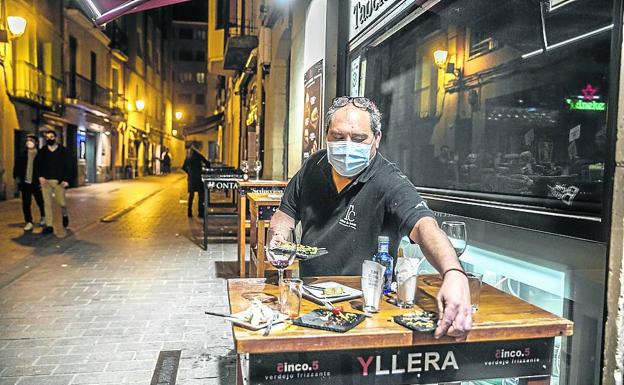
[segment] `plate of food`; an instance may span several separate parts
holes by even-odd
[[[279,250],[291,251],[296,249],[296,255],[297,259],[305,260],[315,258],[327,254],[328,252],[326,248],[296,244],[292,242],[284,242],[275,248]]]
[[[331,310],[327,309],[316,309],[308,313],[303,315],[293,321],[293,324],[300,326],[343,333],[353,328],[363,321],[366,317],[366,315],[341,311],[338,309]]]
[[[415,331],[422,332],[431,332],[435,330],[437,325],[437,314],[432,312],[424,311],[416,311],[393,317],[393,318],[396,323]]]
[[[304,284],[303,296],[307,299],[319,304],[323,304],[328,300],[334,302],[339,302],[360,297],[363,293],[361,291],[334,281]]]
[[[247,309],[243,311],[231,314],[222,314],[210,312],[204,312],[209,315],[222,317],[237,325],[253,330],[258,330],[267,327],[270,321],[274,324],[281,323],[290,317],[286,315],[278,312],[263,304],[259,300],[255,299]]]

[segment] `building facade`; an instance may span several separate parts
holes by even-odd
[[[0,31],[7,30],[7,16],[21,16],[28,22],[23,36],[8,36],[7,42],[0,42],[0,63],[3,68],[0,77],[0,198],[17,197],[17,189],[11,174],[17,152],[23,149],[26,134],[39,134],[48,129],[55,129],[75,161],[73,186],[160,173],[160,155],[168,147],[174,169],[181,166],[184,159],[184,141],[182,136],[173,132],[172,13],[170,7],[127,15],[107,24],[104,30],[96,28],[83,8],[73,2],[26,0],[1,0],[0,5]]]

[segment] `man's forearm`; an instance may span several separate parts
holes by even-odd
[[[295,227],[295,220],[291,217],[278,209],[274,214],[271,219],[270,225],[270,229],[274,230],[280,229],[284,229],[285,231],[289,231]]]
[[[423,218],[417,222],[410,234],[410,238],[418,244],[429,262],[441,273],[443,273],[452,268],[461,268],[458,258],[450,242],[445,234],[439,227],[434,218]]]

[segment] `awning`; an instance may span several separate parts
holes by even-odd
[[[80,1],[86,11],[87,10],[91,14],[94,21],[97,25],[102,25],[124,15],[129,13],[138,12],[174,4],[188,1],[190,0],[80,0]]]
[[[223,112],[216,114],[206,118],[192,125],[190,125],[184,128],[184,135],[190,135],[197,134],[205,132],[215,128],[219,125],[223,123],[224,113]]]

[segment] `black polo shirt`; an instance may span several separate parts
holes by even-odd
[[[336,275],[360,275],[362,262],[373,257],[377,249],[377,237],[382,234],[390,237],[389,251],[395,257],[401,237],[409,234],[417,221],[424,217],[434,217],[419,195],[415,187],[401,171],[379,153],[371,160],[371,164],[352,182],[339,193],[332,179],[331,166],[328,162],[326,150],[321,150],[312,155],[288,184],[280,205],[279,210],[302,223],[302,244],[327,248],[329,254],[307,261],[300,261],[301,276]]]

